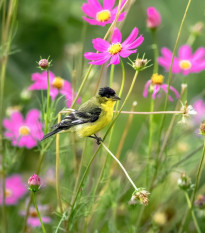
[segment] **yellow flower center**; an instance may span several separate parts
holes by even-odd
[[[12,196],[12,190],[8,189],[6,189],[5,192],[5,196],[8,198]]]
[[[117,54],[118,53],[122,50],[122,47],[120,43],[115,43],[117,44],[113,44],[109,47],[108,52],[113,55]]]
[[[190,69],[192,65],[190,61],[188,60],[181,60],[179,64],[180,68],[184,70],[186,70]]]
[[[103,10],[99,12],[98,12],[96,16],[97,21],[102,22],[108,21],[110,19],[111,15],[110,11],[108,10]]]
[[[157,74],[153,74],[151,78],[152,84],[155,85],[161,85],[163,83],[164,77],[163,75],[160,75],[156,73]]]
[[[21,126],[19,129],[19,132],[20,136],[24,136],[29,135],[30,131],[29,127],[25,126]]]
[[[52,83],[52,86],[58,89],[61,89],[62,88],[64,83],[64,79],[63,79],[60,77],[55,77],[55,78]]]

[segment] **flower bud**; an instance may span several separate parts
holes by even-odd
[[[187,177],[185,173],[182,173],[180,178],[179,178],[177,182],[180,189],[188,191],[191,187],[192,185],[190,178],[188,176]]]
[[[37,192],[40,188],[41,182],[39,176],[35,174],[33,174],[28,180],[28,189],[33,192]]]
[[[158,27],[161,23],[161,16],[159,12],[153,7],[149,7],[147,10],[147,27],[151,29],[154,29]]]
[[[132,195],[131,200],[129,202],[130,205],[136,204],[140,203],[138,204],[148,205],[148,200],[149,202],[148,195],[150,195],[149,191],[148,193],[144,188],[139,188],[139,189],[135,191]]]
[[[204,28],[204,23],[202,22],[198,22],[193,26],[191,27],[191,31],[194,35],[198,36],[201,35],[202,32]]]
[[[43,69],[47,69],[49,64],[49,63],[47,59],[41,59],[38,64],[39,64],[39,66]]]

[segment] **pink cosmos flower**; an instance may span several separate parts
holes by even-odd
[[[153,92],[152,93],[152,98],[154,99],[157,97],[155,96],[160,97],[160,92],[161,88],[166,94],[168,90],[168,84],[163,84],[163,82],[164,76],[156,74],[153,74],[153,75],[150,81],[149,79],[146,84],[144,90],[143,95],[145,98],[149,95],[148,94],[150,88]],[[171,86],[170,85],[170,90],[175,93],[176,98],[179,98],[179,94],[175,88]],[[168,100],[173,101],[173,99],[170,95]]]
[[[25,147],[29,149],[34,147],[36,146],[38,141],[42,139],[43,135],[42,128],[42,124],[39,120],[40,116],[40,112],[34,108],[27,113],[25,120],[20,112],[15,112],[11,114],[10,119],[5,118],[3,121],[3,126],[6,128],[5,137],[11,140],[13,145],[16,146],[21,147]]]
[[[37,212],[34,206],[31,206],[29,210],[29,215],[27,220],[27,224],[31,226],[32,227],[41,227],[41,224],[37,214]],[[48,206],[46,205],[38,205],[38,207],[41,217],[43,223],[49,223],[51,222],[51,218],[47,216],[45,216],[48,211]],[[24,215],[25,217],[26,213],[25,211],[21,211],[20,213],[23,217]]]
[[[197,124],[198,124],[205,120],[205,103],[202,99],[198,99],[200,100],[195,101],[193,105],[193,107],[197,113],[194,118],[194,122]]]
[[[40,188],[41,182],[40,178],[37,174],[33,174],[28,180],[28,188],[30,191],[37,192]]]
[[[157,28],[161,23],[161,16],[159,12],[153,7],[149,7],[147,10],[147,27],[150,28]]]
[[[89,18],[83,16],[83,19],[89,23],[93,25],[97,25],[104,26],[107,24],[111,24],[114,20],[116,16],[118,7],[113,8],[115,3],[115,0],[104,0],[103,7],[101,5],[97,0],[88,0],[88,3],[83,3],[82,8],[82,10]],[[121,21],[124,19],[126,12],[122,12],[124,13],[121,13],[117,21]],[[123,0],[121,3],[120,9],[122,8],[126,1],[127,0]]]
[[[138,33],[138,29],[135,27],[132,31],[128,38],[123,42],[120,41],[122,41],[122,37],[121,33],[119,29],[115,28],[111,39],[111,43],[108,42],[100,38],[97,38],[92,41],[93,45],[93,46],[99,53],[88,52],[84,54],[85,58],[92,61],[88,64],[101,65],[105,63],[110,59],[110,63],[107,65],[113,64],[115,65],[120,63],[120,57],[126,58],[127,57],[131,54],[137,52],[136,47],[138,47],[142,43],[144,39],[142,35],[141,35],[137,38]]]
[[[20,199],[26,194],[27,190],[25,185],[20,175],[16,174],[6,178],[5,184],[6,188],[6,197],[5,202],[6,200],[6,205],[14,205],[18,203],[19,199]],[[2,204],[3,200],[3,196],[2,189],[0,189],[0,205]]]
[[[51,99],[54,100],[59,93],[63,95],[65,95],[66,99],[67,107],[69,107],[72,105],[73,97],[73,91],[69,82],[65,80],[60,77],[54,75],[54,73],[50,72],[49,71],[49,75],[50,93]],[[45,71],[41,73],[33,73],[32,75],[32,79],[34,82],[29,88],[29,90],[47,90],[47,71]],[[80,101],[80,97],[77,102],[79,103]]]
[[[188,45],[184,45],[179,48],[179,50],[178,57],[175,57],[174,60],[173,64],[172,73],[182,73],[183,75],[187,75],[191,73],[198,73],[205,69],[205,48],[198,48],[195,53],[192,54],[192,50],[190,46]],[[172,53],[169,49],[165,48],[162,48],[161,52],[162,56],[158,58],[158,63],[165,68],[166,71],[169,71],[172,58]]]

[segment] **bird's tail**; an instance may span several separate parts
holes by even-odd
[[[56,129],[52,131],[45,135],[44,136],[41,140],[42,141],[55,134],[63,130],[59,128],[56,128]]]

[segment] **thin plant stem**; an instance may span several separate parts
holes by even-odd
[[[202,171],[205,157],[205,140],[204,138],[204,143],[202,155],[201,159],[197,173],[196,177],[195,186],[192,197],[191,201],[192,205],[192,209],[193,207],[193,206],[195,199],[196,193],[198,189],[200,180],[201,178]]]
[[[40,215],[36,201],[36,193],[34,192],[32,192],[33,196],[33,199],[34,205],[36,209],[38,217],[40,221],[43,233],[46,233],[46,231],[43,223]]]
[[[47,110],[46,114],[45,129],[45,133],[49,132],[48,131],[48,127],[50,115],[50,102],[49,104],[50,100],[50,91],[49,76],[49,71],[47,68]]]
[[[147,159],[146,172],[146,187],[148,187],[149,175],[150,164],[151,156],[152,147],[153,135],[153,115],[154,114],[150,115],[149,120],[149,134],[148,149],[148,155]],[[151,96],[150,111],[151,112],[155,111],[154,110],[154,100]]]
[[[129,130],[133,119],[133,116],[132,111],[133,113],[136,106],[136,102],[135,101],[132,105],[131,110],[126,124],[125,129],[123,132],[122,136],[120,140],[118,148],[117,147],[116,158],[118,158],[119,160],[121,152],[126,138],[127,136],[127,134]]]
[[[154,57],[154,61],[153,74],[159,73],[158,72],[158,62],[157,60],[159,55],[157,41],[157,29],[155,28],[156,29],[151,29],[151,32],[153,40]]]
[[[106,146],[102,141],[101,143],[104,148],[112,157],[119,165],[125,174],[131,184],[136,191],[138,191],[138,189],[130,177],[126,170],[121,163],[114,155]]]
[[[170,115],[174,114],[172,115],[179,114],[183,114],[183,111],[159,111],[143,112],[127,111],[123,111],[119,112],[122,114],[126,114],[141,115],[155,115],[168,114],[172,114]]]
[[[110,75],[110,80],[109,85],[112,89],[113,84],[113,80],[114,74],[115,65],[112,64],[111,66]]]
[[[188,193],[185,191],[185,195],[187,202],[188,207],[191,212],[192,218],[194,222],[195,227],[198,233],[202,233],[200,229],[195,215],[194,210],[193,210],[191,201],[190,201]]]
[[[191,2],[191,0],[189,0],[185,10],[184,16],[183,16],[180,27],[178,33],[174,48],[172,56],[172,58],[169,71],[168,78],[168,85],[167,92],[165,100],[164,109],[164,111],[166,111],[168,106],[168,101],[170,89],[171,79],[173,65],[174,59],[176,52],[177,47],[179,42],[179,39],[181,35],[182,30],[188,10],[190,6]],[[165,119],[165,115],[162,116],[162,118],[159,132],[158,153],[160,149],[160,145],[162,130],[164,126]]]
[[[105,64],[104,63],[101,67],[99,76],[97,80],[97,83],[95,88],[94,95],[98,94],[97,93],[97,91],[99,87],[103,74],[104,68],[105,68]]]
[[[63,211],[61,199],[60,190],[59,175],[59,168],[60,152],[60,144],[59,146],[60,140],[60,134],[57,134],[56,137],[56,191],[58,202],[58,203],[60,210],[60,211],[62,215]],[[59,112],[58,117],[58,123],[60,123],[61,119],[61,115]]]

